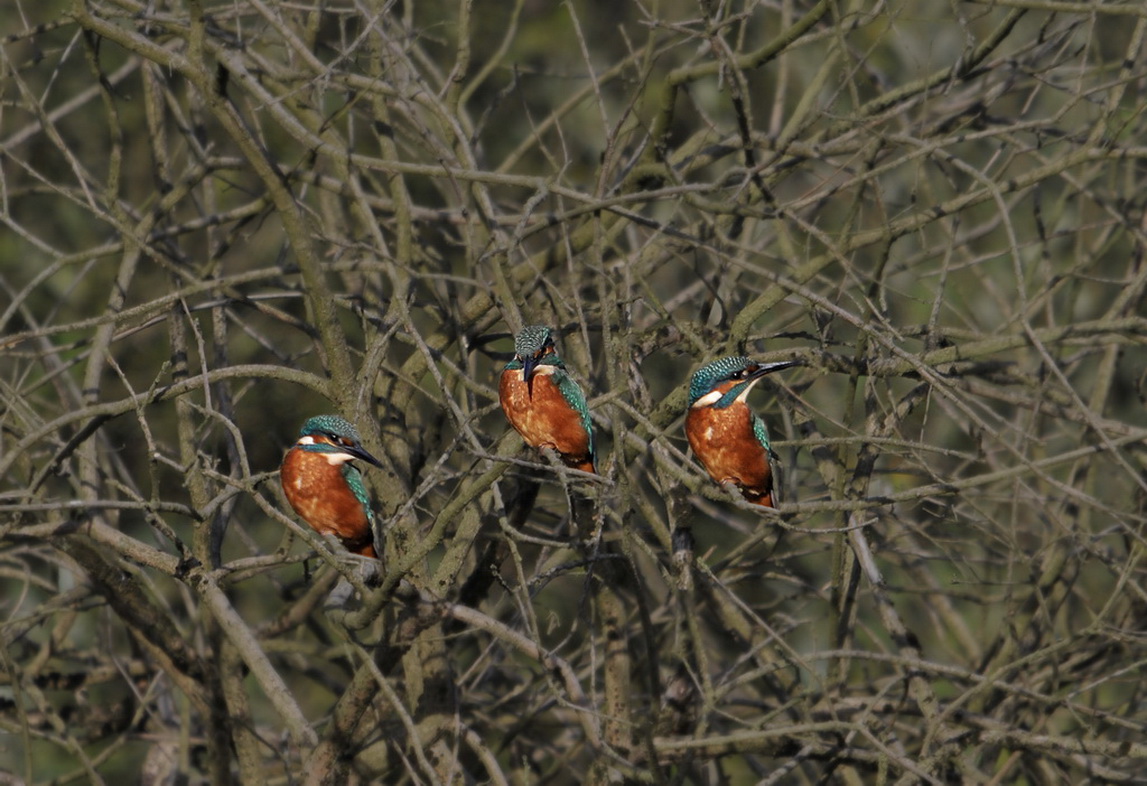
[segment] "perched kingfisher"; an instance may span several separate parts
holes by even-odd
[[[335,414],[311,417],[302,427],[297,442],[286,454],[281,464],[280,480],[287,499],[296,513],[321,535],[334,534],[350,552],[369,557],[376,557],[369,496],[363,482],[361,471],[353,461],[361,460],[382,468],[381,463],[362,447],[360,435],[354,425]]]
[[[767,374],[797,365],[796,360],[761,364],[746,357],[734,356],[720,359],[704,366],[693,375],[689,391],[689,407],[685,422],[686,435],[693,451],[713,479],[720,484],[733,483],[749,502],[768,507],[775,507],[774,502],[779,500],[779,489],[774,491],[774,476],[779,474],[776,454],[772,451],[764,422],[747,406],[746,399],[753,386]]]
[[[505,366],[500,379],[499,392],[500,402],[507,418],[529,446],[536,448],[550,448],[556,452],[566,466],[590,473],[596,472],[591,419],[583,391],[568,374],[564,362],[556,352],[550,329],[545,325],[526,326],[515,338],[515,357]]]

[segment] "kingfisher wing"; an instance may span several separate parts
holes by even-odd
[[[771,453],[771,447],[768,432],[764,421],[757,415],[754,412],[751,417],[753,430],[757,439],[766,450]]]
[[[558,388],[564,398],[578,413],[582,424],[588,436],[591,455],[594,453],[592,421],[591,420],[585,395],[580,386],[565,371],[559,371],[554,377]]]
[[[345,480],[356,498],[361,504],[367,520],[371,536],[371,544],[374,548],[374,554],[378,559],[382,559],[384,539],[381,520],[374,516],[369,493],[366,488],[361,470],[351,462],[345,462],[341,468]]]
[[[342,464],[341,468],[344,479],[356,498],[362,505],[368,521],[373,521],[373,515],[370,502],[370,498],[364,483],[362,474],[358,467],[348,460]]]
[[[774,504],[779,504],[784,496],[785,484],[784,466],[776,452],[772,449],[766,425],[759,416],[753,413],[752,418],[753,431],[757,439],[765,449],[771,474],[772,494]]]

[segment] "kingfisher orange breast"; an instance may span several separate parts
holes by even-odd
[[[529,446],[536,448],[550,448],[561,454],[567,465],[593,472],[593,466],[589,435],[583,425],[579,413],[574,410],[547,373],[534,374],[531,395],[520,369],[507,369],[502,372],[499,387],[500,400],[507,418]]]
[[[362,503],[355,496],[344,479],[340,465],[331,463],[323,455],[293,448],[285,455],[281,468],[281,478],[283,489],[292,508],[315,530],[322,535],[334,534],[350,551],[371,557],[375,556],[371,527]]]
[[[686,434],[691,447],[710,475],[716,483],[733,482],[753,501],[760,501],[760,497],[768,497],[761,503],[771,506],[772,478],[767,452],[755,436],[752,425],[750,409],[742,402],[736,402],[728,407],[720,409],[709,407],[690,408],[686,418]]]

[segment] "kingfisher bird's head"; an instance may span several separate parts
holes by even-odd
[[[550,327],[540,325],[532,325],[522,329],[515,338],[515,356],[507,368],[521,368],[528,390],[529,395],[532,399],[532,385],[534,376],[542,366],[553,366],[564,369],[564,363],[557,354]]]
[[[340,464],[350,460],[360,459],[381,468],[382,464],[362,446],[360,435],[355,426],[347,420],[335,415],[321,415],[309,419],[304,423],[295,446],[309,452],[322,454],[332,463]]]
[[[691,380],[689,392],[689,406],[725,408],[739,400],[743,401],[755,384],[763,377],[773,372],[798,365],[798,361],[784,361],[769,363],[761,363],[743,356],[730,356],[709,363],[695,372]]]

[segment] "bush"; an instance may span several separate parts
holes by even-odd
[[[1144,767],[1145,405],[1144,12],[1137,4],[935,3],[623,4],[146,3],[81,0],[22,8],[3,42],[2,449],[0,456],[0,768],[31,780],[260,781],[517,782],[1126,781]],[[688,377],[707,360],[734,353],[803,364],[772,376],[750,397],[787,466],[786,503],[766,511],[711,483],[687,449],[681,427]],[[288,514],[275,473],[304,419],[335,411],[354,421],[385,469],[365,468],[387,547],[380,576]],[[498,410],[497,379],[518,328],[550,324],[562,355],[588,395],[597,436],[599,477],[573,474],[524,446]]]

